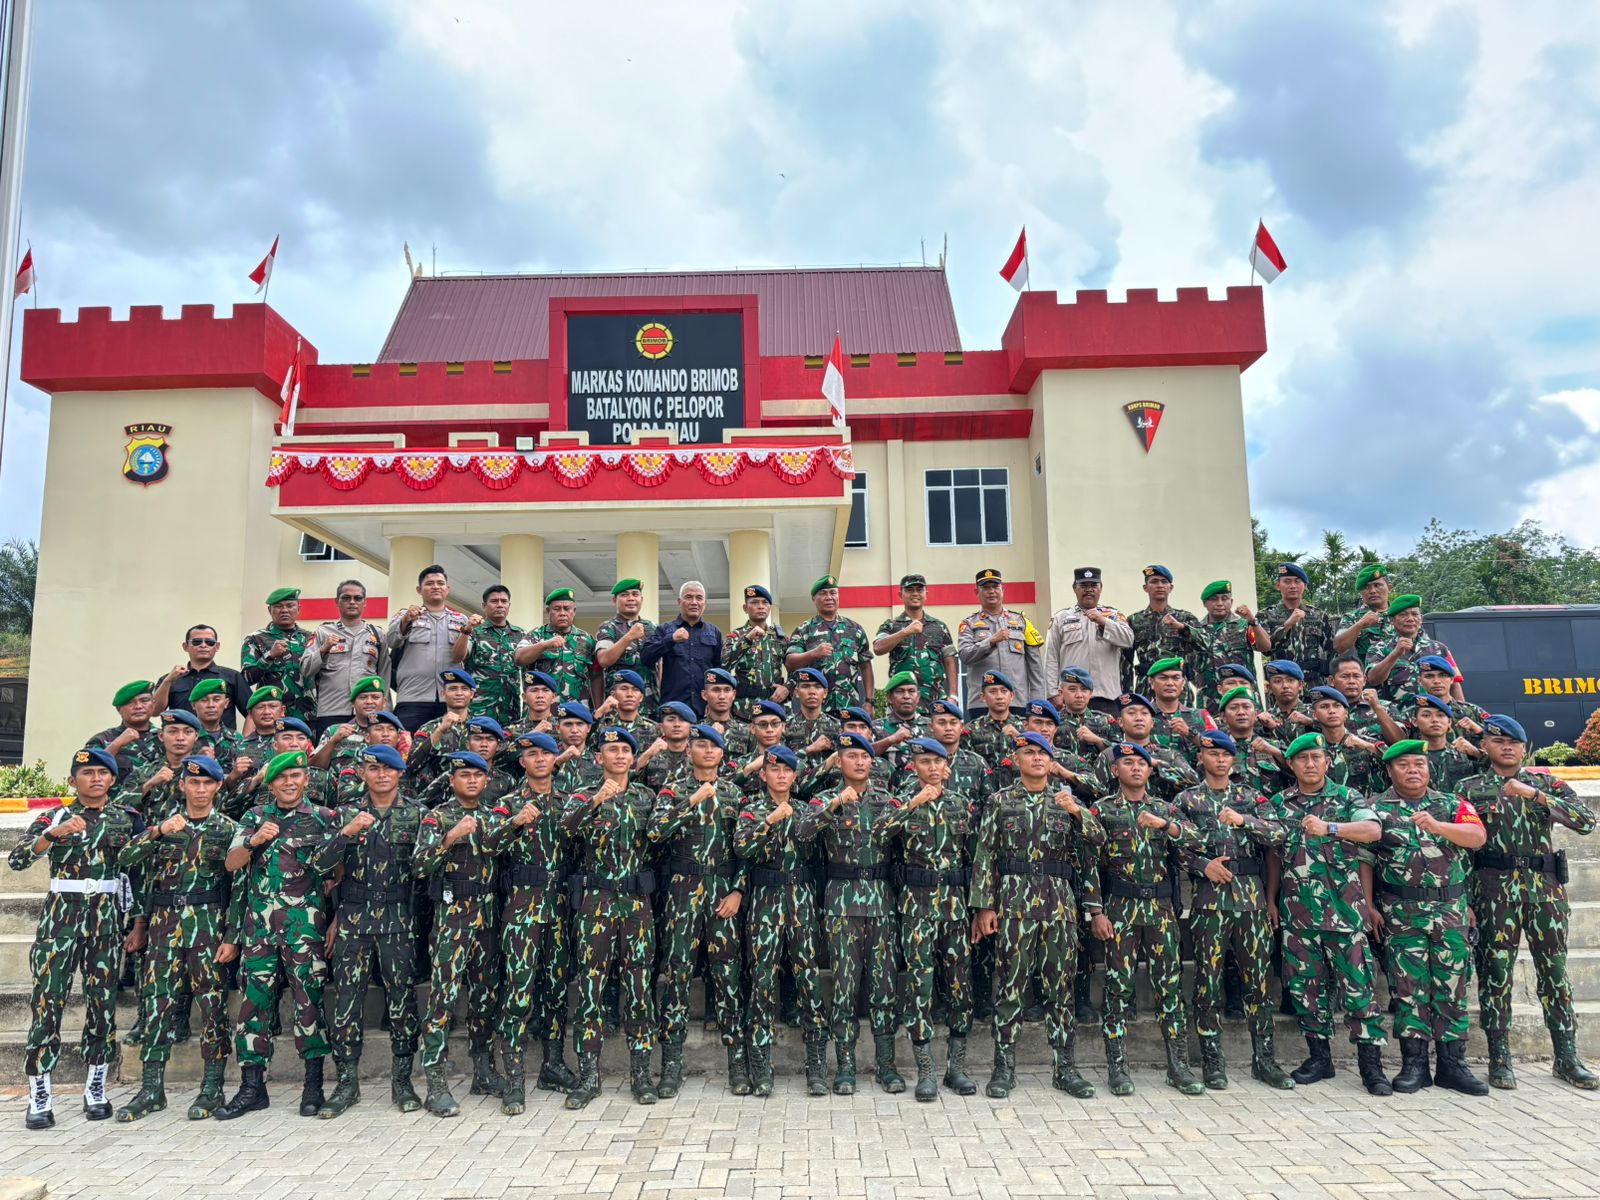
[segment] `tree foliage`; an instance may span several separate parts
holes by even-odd
[[[35,590],[37,577],[38,549],[36,542],[12,538],[0,546],[0,633],[23,634],[31,633]]]

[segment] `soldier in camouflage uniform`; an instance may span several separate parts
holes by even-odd
[[[1056,734],[1059,728],[1059,715],[1052,704],[1045,700],[1032,700],[1025,708],[1021,731],[1040,733],[1052,742],[1052,760],[1049,772],[1052,779],[1072,788],[1081,800],[1088,803],[1101,792],[1095,783],[1093,766],[1077,752],[1055,747]],[[1010,786],[1019,780],[1014,756],[1008,754],[993,771],[994,790]]]
[[[1325,753],[1329,760],[1328,779],[1336,784],[1343,785],[1365,794],[1381,789],[1374,786],[1382,780],[1381,744],[1357,736],[1348,727],[1349,699],[1338,689],[1327,684],[1311,689],[1309,696],[1316,730],[1323,739]]]
[[[286,712],[309,722],[315,717],[315,701],[300,670],[302,658],[313,637],[298,625],[300,589],[281,587],[269,593],[266,602],[270,620],[267,626],[250,634],[245,638],[240,651],[241,683],[247,691],[269,685],[280,688]]]
[[[180,1008],[185,1015],[192,1000],[200,1010],[200,1050],[204,1073],[202,1087],[187,1115],[192,1121],[209,1117],[223,1102],[223,1077],[228,1051],[224,965],[237,959],[238,951],[226,928],[231,880],[225,862],[237,825],[214,807],[222,782],[222,770],[214,759],[197,756],[184,759],[181,765],[183,807],[127,844],[118,857],[118,867],[143,875],[135,938],[149,947],[143,1006],[150,1014],[141,1049],[143,1071],[141,1089],[117,1117],[125,1123],[166,1108],[164,1077],[172,1046],[178,1041]]]
[[[924,611],[927,589],[926,578],[921,574],[908,574],[901,579],[899,588],[904,610],[880,624],[872,646],[874,654],[888,655],[891,676],[909,671],[918,687],[918,709],[926,714],[935,700],[958,694],[958,673],[956,649],[948,625]]]
[[[199,718],[185,710],[171,710],[161,715],[161,728],[157,736],[161,755],[137,767],[117,784],[114,803],[137,811],[145,824],[158,823],[177,808],[179,801],[178,783],[183,760],[195,752],[200,732]]]
[[[613,727],[604,730],[597,755],[604,779],[591,794],[573,793],[561,818],[560,827],[583,851],[582,898],[574,918],[575,972],[580,990],[574,1016],[579,1083],[566,1097],[567,1109],[581,1109],[600,1093],[599,1062],[603,1036],[603,998],[609,976],[616,972],[624,1002],[623,1027],[630,1046],[630,1090],[638,1104],[654,1104],[658,1098],[650,1072],[653,1035],[651,972],[655,956],[653,906],[655,875],[646,865],[647,846],[652,839],[651,815],[658,797],[646,786],[629,781],[637,746],[626,731]]]
[[[905,1084],[895,1066],[895,954],[897,927],[890,889],[884,822],[900,801],[869,781],[875,754],[869,735],[841,731],[837,758],[842,783],[815,796],[817,811],[796,835],[801,845],[815,838],[822,848],[827,880],[822,915],[832,969],[831,1032],[836,1048],[835,1094],[853,1094],[856,1084],[855,1048],[859,1033],[857,1005],[861,990],[867,991],[879,1084],[888,1093],[904,1092]],[[807,1042],[807,1082],[825,1077],[824,1041]]]
[[[640,679],[644,705],[651,710],[659,703],[654,671],[644,669],[641,656],[641,648],[646,638],[656,627],[655,623],[642,616],[643,584],[638,578],[619,579],[610,592],[617,612],[598,627],[595,634],[595,664],[603,673],[603,689],[608,692],[614,688],[620,671],[629,670]]]
[[[1242,979],[1242,1006],[1252,1034],[1251,1076],[1277,1089],[1293,1088],[1293,1082],[1275,1059],[1273,1014],[1267,1002],[1274,931],[1264,900],[1268,856],[1286,840],[1281,825],[1264,818],[1266,793],[1231,778],[1240,749],[1226,731],[1212,730],[1200,734],[1199,762],[1204,775],[1202,783],[1179,794],[1175,805],[1198,833],[1202,845],[1184,852],[1184,862],[1193,882],[1190,928],[1196,966],[1193,995],[1195,1025],[1200,1038],[1203,1082],[1206,1089],[1219,1090],[1227,1087],[1226,1065],[1220,1042],[1225,960],[1230,949],[1238,962]]]
[[[1231,769],[1231,780],[1246,787],[1263,799],[1274,794],[1292,781],[1282,749],[1278,745],[1259,733],[1258,711],[1253,693],[1247,687],[1235,687],[1224,692],[1219,704],[1220,728],[1235,743],[1236,753]]]
[[[244,773],[248,775],[272,757],[271,740],[286,713],[281,688],[274,685],[264,685],[249,693],[245,706],[250,732],[239,736],[234,745],[235,757],[249,760],[250,766]]]
[[[792,798],[799,762],[793,750],[780,744],[765,751],[764,792],[746,801],[735,832],[735,853],[749,865],[750,907],[746,917],[750,995],[747,1023],[749,1076],[752,1096],[769,1097],[773,1087],[771,1051],[779,994],[779,968],[786,957],[793,971],[808,1061],[808,1089],[814,1096],[827,1093],[827,1085],[815,1068],[821,1065],[826,1036],[820,992],[820,934],[812,869],[804,847],[805,827],[814,817],[816,807]]]
[[[1425,632],[1420,596],[1407,594],[1393,598],[1387,610],[1393,635],[1374,638],[1365,658],[1368,684],[1377,688],[1382,699],[1392,703],[1419,691],[1419,658],[1431,655],[1453,661],[1448,647]]]
[[[359,1065],[363,1040],[363,1008],[370,981],[375,974],[384,992],[392,1054],[391,1101],[403,1112],[414,1112],[422,1105],[411,1084],[413,1059],[417,1049],[419,1022],[414,986],[413,863],[424,809],[401,794],[406,762],[392,746],[367,746],[362,761],[363,797],[337,810],[337,831],[316,854],[312,866],[327,877],[339,872],[333,933],[330,942],[331,995],[329,1033],[339,1082],[319,1114],[324,1119],[337,1117],[360,1100]]]
[[[1346,697],[1348,712],[1344,724],[1358,739],[1372,743],[1392,743],[1404,739],[1406,735],[1387,709],[1375,689],[1367,686],[1365,668],[1353,653],[1334,656],[1329,683]],[[1386,784],[1386,776],[1380,770],[1378,791]],[[1308,690],[1305,698],[1310,704],[1314,698]]]
[[[971,929],[966,900],[971,839],[977,817],[976,808],[962,791],[949,785],[951,748],[957,745],[958,733],[947,745],[932,737],[915,737],[908,746],[913,779],[904,792],[902,805],[886,813],[881,832],[903,849],[898,907],[902,954],[907,967],[903,980],[904,1020],[911,1038],[918,1072],[915,1099],[928,1103],[938,1098],[931,1048],[935,991],[938,985],[947,1001],[948,1053],[944,1084],[963,1097],[975,1094],[977,1085],[965,1072],[967,1040],[972,1024]]]
[[[692,730],[698,719],[693,709],[683,702],[674,701],[663,704],[658,712],[658,735],[636,759],[633,768],[636,777],[641,777],[646,786],[657,793],[671,779],[687,769],[688,745]]]
[[[496,856],[491,848],[510,810],[505,806],[487,808],[480,802],[490,777],[490,766],[480,755],[464,750],[449,754],[451,798],[422,817],[413,859],[413,872],[428,883],[435,916],[432,930],[430,994],[421,1029],[422,1061],[427,1081],[426,1111],[441,1118],[454,1117],[461,1111],[447,1084],[448,1045],[454,1009],[463,989],[467,996],[467,1026],[472,1072],[470,1094],[503,1095],[506,1081],[494,1071],[494,1022],[500,994],[496,929]]]
[[[1177,657],[1187,680],[1201,680],[1206,657],[1206,636],[1200,619],[1190,612],[1169,606],[1169,598],[1173,588],[1173,577],[1169,567],[1152,563],[1143,568],[1143,588],[1148,598],[1147,606],[1126,618],[1135,636],[1131,653],[1124,657],[1122,687],[1131,691],[1136,681],[1148,678],[1153,663]]]
[[[967,722],[963,744],[980,757],[994,770],[1008,755],[1020,727],[1012,707],[1017,698],[1014,687],[1009,677],[999,671],[987,671],[982,674],[980,696],[987,711]]]
[[[1099,846],[1105,835],[1097,818],[1066,789],[1052,792],[1049,775],[1052,747],[1044,735],[1031,732],[1018,735],[1012,749],[1021,777],[1018,783],[995,794],[983,811],[974,840],[968,904],[973,913],[972,937],[995,938],[998,997],[996,1005],[994,1067],[985,1092],[990,1098],[1005,1099],[1015,1086],[1015,1049],[1021,1022],[1024,986],[1037,970],[1046,985],[1046,1032],[1054,1057],[1053,1086],[1081,1099],[1093,1096],[1093,1088],[1075,1066],[1075,1026],[1070,983],[1077,952],[1080,885],[1075,868],[1086,846]]]
[[[1390,636],[1392,629],[1387,613],[1391,589],[1387,568],[1382,563],[1369,563],[1360,569],[1355,580],[1361,602],[1341,619],[1333,641],[1336,655],[1354,651],[1362,662],[1366,660],[1375,639]]]
[[[415,787],[421,793],[448,771],[449,755],[466,748],[467,723],[471,716],[471,705],[476,693],[476,679],[468,672],[459,668],[450,668],[439,673],[440,694],[446,709],[444,714],[421,725],[415,732],[407,769]]]
[[[1277,880],[1269,879],[1268,905],[1280,908],[1285,980],[1307,1041],[1309,1058],[1290,1074],[1296,1084],[1305,1085],[1335,1077],[1330,1042],[1333,1033],[1334,991],[1340,993],[1352,1041],[1356,1044],[1361,1078],[1370,1095],[1388,1095],[1393,1090],[1384,1074],[1381,1051],[1384,1041],[1381,1015],[1373,993],[1373,960],[1367,936],[1368,904],[1362,887],[1361,866],[1372,861],[1368,847],[1382,836],[1376,812],[1358,790],[1328,780],[1329,757],[1322,735],[1310,732],[1293,741],[1286,752],[1297,782],[1271,798],[1269,813],[1284,829],[1285,841],[1278,853],[1280,871]]]
[[[1409,723],[1423,743],[1429,767],[1429,787],[1451,795],[1459,782],[1481,771],[1481,752],[1466,737],[1457,737],[1453,743],[1449,740],[1452,724],[1452,707],[1447,700],[1425,693],[1415,697],[1416,707]]]
[[[266,764],[275,756],[295,752],[306,754],[308,763],[313,744],[310,727],[299,718],[285,717],[280,719],[271,741],[267,758],[261,762],[253,775],[241,778],[238,774],[238,759],[234,770],[225,778],[222,802],[225,813],[237,820],[254,804],[271,802],[265,787]],[[338,793],[337,781],[332,771],[308,765],[304,799],[307,803],[331,808],[337,803]],[[196,753],[204,753],[203,740]]]
[[[1234,605],[1231,582],[1218,579],[1202,589],[1201,596],[1207,614],[1202,623],[1205,653],[1202,659],[1202,684],[1200,698],[1202,705],[1214,704],[1224,688],[1220,670],[1224,664],[1249,663],[1257,650],[1264,654],[1272,652],[1271,639],[1248,605]]]
[[[466,734],[463,748],[482,757],[490,766],[490,776],[480,800],[483,806],[492,807],[519,786],[519,779],[508,771],[500,768],[501,752],[507,741],[505,732],[493,718],[486,716],[472,716],[465,724]],[[440,776],[420,796],[424,807],[431,808],[443,803],[449,796],[449,776]]]
[[[1468,1025],[1466,989],[1469,966],[1467,879],[1471,869],[1470,854],[1486,842],[1484,826],[1472,804],[1431,786],[1425,744],[1408,738],[1390,747],[1383,755],[1392,786],[1369,800],[1382,828],[1377,855],[1373,925],[1387,940],[1397,1001],[1394,1034],[1401,1050],[1402,1068],[1391,1082],[1394,1092],[1412,1093],[1432,1084],[1471,1095],[1488,1095],[1488,1085],[1471,1074],[1464,1057]],[[1430,1038],[1436,1047],[1436,1072],[1430,1080],[1428,1052]]]
[[[105,1089],[107,1071],[116,1054],[115,1007],[123,944],[124,885],[119,882],[117,860],[123,848],[145,828],[136,810],[106,801],[117,779],[116,757],[99,748],[84,748],[73,755],[70,779],[74,802],[43,812],[33,819],[8,856],[11,870],[23,871],[48,854],[51,878],[29,959],[33,983],[30,1024],[25,1055],[28,1094],[27,1129],[36,1130],[54,1126],[51,1076],[61,1050],[61,1023],[73,976],[81,973],[86,1010],[80,1048],[88,1069],[83,1108],[89,1120],[104,1120],[113,1114]]]
[[[721,665],[733,674],[738,682],[737,706],[746,714],[753,712],[756,700],[767,699],[782,704],[790,698],[784,654],[788,636],[781,626],[769,622],[773,599],[771,592],[762,585],[747,585],[744,590],[743,609],[748,619],[725,638]]]
[[[644,678],[637,672],[629,668],[622,668],[608,673],[609,693],[593,713],[597,722],[604,722],[606,727],[626,728],[640,746],[649,746],[659,735],[659,725],[655,720],[645,715],[644,704],[646,685]],[[590,750],[598,748],[598,728],[590,734]]]
[[[508,736],[513,739],[525,732],[542,732],[554,735],[559,703],[559,684],[553,677],[542,671],[528,670],[523,672],[523,716],[520,721],[507,728]]]
[[[566,701],[557,710],[556,738],[559,748],[556,764],[555,786],[564,796],[579,792],[590,794],[599,787],[603,779],[603,773],[594,755],[602,741],[604,729],[596,730],[596,719],[587,706],[579,701]]]
[[[1148,694],[1153,703],[1154,719],[1152,739],[1157,745],[1175,752],[1193,766],[1198,736],[1208,726],[1205,710],[1184,703],[1188,685],[1185,675],[1185,662],[1179,657],[1170,657],[1152,662],[1146,674]]]
[[[1155,744],[1152,737],[1156,712],[1154,702],[1140,693],[1125,693],[1116,702],[1118,710],[1117,725],[1122,741],[1106,747],[1094,760],[1095,780],[1102,795],[1117,788],[1113,750],[1116,744],[1133,744],[1148,751],[1153,767],[1144,786],[1150,794],[1160,799],[1171,800],[1181,791],[1196,784],[1200,778],[1187,760],[1172,750]]]
[[[505,987],[498,1025],[506,1076],[501,1111],[514,1116],[525,1110],[525,1044],[531,1029],[543,1043],[543,1062],[536,1082],[540,1089],[567,1092],[579,1082],[564,1061],[570,908],[565,885],[572,866],[571,842],[559,827],[567,798],[553,786],[557,744],[548,733],[530,732],[512,739],[525,775],[518,791],[505,799],[512,816],[494,829],[489,846],[499,857],[497,876],[503,901],[500,943],[504,958]]]
[[[1509,1045],[1513,969],[1521,940],[1526,936],[1544,1016],[1555,1052],[1554,1075],[1583,1090],[1600,1087],[1600,1078],[1579,1059],[1576,1043],[1577,1023],[1566,966],[1569,907],[1565,892],[1567,853],[1553,849],[1553,831],[1557,824],[1584,836],[1596,829],[1596,815],[1565,781],[1523,767],[1528,741],[1522,726],[1510,717],[1492,714],[1484,724],[1483,745],[1488,769],[1457,784],[1455,797],[1472,805],[1484,822],[1488,841],[1474,856],[1470,898],[1480,938],[1478,957],[1480,1020],[1490,1044],[1489,1083],[1498,1089],[1515,1087]]]
[[[1124,1048],[1137,957],[1144,952],[1166,1049],[1167,1083],[1184,1095],[1202,1094],[1206,1086],[1194,1076],[1187,1060],[1187,1026],[1182,997],[1178,922],[1179,882],[1173,871],[1173,853],[1198,853],[1205,845],[1198,831],[1176,805],[1150,796],[1145,787],[1153,773],[1154,757],[1146,747],[1122,742],[1110,748],[1115,787],[1091,806],[1106,838],[1099,848],[1099,885],[1085,902],[1093,935],[1107,945],[1103,1026],[1111,1094],[1128,1096],[1133,1090]]]
[[[872,648],[865,631],[857,622],[839,614],[839,592],[837,578],[826,574],[814,582],[809,592],[817,613],[794,630],[785,648],[785,666],[794,673],[807,666],[820,670],[830,682],[834,704],[838,707],[854,704],[871,704],[875,693]]]
[[[323,1060],[330,1050],[323,1030],[322,1001],[327,972],[324,956],[326,917],[322,874],[313,866],[318,852],[337,826],[332,810],[306,801],[310,772],[304,750],[279,753],[265,765],[262,778],[268,798],[242,815],[224,864],[235,877],[233,905],[238,921],[230,914],[230,937],[235,927],[241,950],[238,984],[242,995],[234,1040],[242,1075],[240,1089],[214,1116],[225,1121],[268,1106],[263,1073],[271,1055],[273,1032],[280,995],[286,986],[291,995],[295,1044],[305,1068],[300,1115],[317,1117],[323,1102]]]
[[[572,588],[557,588],[545,597],[546,624],[528,631],[515,652],[516,661],[522,668],[543,671],[557,681],[560,699],[570,701],[588,701],[590,696],[590,674],[595,655],[595,638],[575,624],[576,610],[575,595]]]
[[[922,703],[920,686],[917,677],[906,669],[890,675],[885,685],[886,708],[881,732],[886,736],[874,748],[879,755],[890,754],[893,768],[899,770],[901,756],[899,747],[913,738],[926,735],[928,730],[927,721],[931,708]]]
[[[841,728],[839,720],[823,711],[829,695],[829,678],[823,671],[814,667],[802,667],[792,676],[791,689],[794,699],[794,713],[786,724],[784,742],[797,756],[802,771],[810,772],[835,749]]]
[[[468,615],[465,629],[456,635],[453,655],[475,679],[476,689],[470,708],[472,715],[488,715],[505,727],[520,717],[521,703],[520,669],[515,658],[516,650],[526,636],[525,631],[509,622],[510,592],[504,584],[493,584],[482,593],[484,613]]]
[[[1281,658],[1298,664],[1312,686],[1326,681],[1330,660],[1334,657],[1333,641],[1336,631],[1334,615],[1303,602],[1310,578],[1298,563],[1281,563],[1276,569],[1276,584],[1281,600],[1261,613],[1260,620],[1269,637],[1274,650]]]
[[[234,701],[226,680],[211,678],[198,682],[190,692],[189,702],[201,725],[201,738],[211,740],[214,755],[227,773],[232,774],[243,736],[223,720],[231,722]]]
[[[1089,706],[1094,696],[1093,678],[1085,667],[1073,666],[1060,670],[1060,686],[1053,700],[1060,717],[1054,743],[1060,748],[1075,751],[1088,758],[1112,742],[1121,740],[1112,717]]]
[[[1402,696],[1396,702],[1396,714],[1408,714],[1414,710],[1418,697],[1424,693],[1449,703],[1455,734],[1466,739],[1474,749],[1478,747],[1483,731],[1483,724],[1489,715],[1486,709],[1455,695],[1459,691],[1456,668],[1449,660],[1436,654],[1424,654],[1415,659],[1419,689],[1417,694]],[[1458,740],[1452,738],[1452,744],[1459,745]]]
[[[770,700],[756,700],[750,710],[750,723],[753,745],[749,758],[744,763],[726,760],[724,775],[731,778],[744,796],[758,795],[764,787],[761,773],[765,758],[765,751],[772,746],[783,744],[788,715],[787,711],[780,703]]]
[[[719,667],[706,669],[701,692],[702,710],[701,722],[712,726],[724,735],[728,757],[744,759],[753,752],[753,738],[747,723],[735,715],[734,708],[737,692],[737,681],[729,671]]]
[[[1275,744],[1285,748],[1290,741],[1313,728],[1309,708],[1302,699],[1307,677],[1299,665],[1285,658],[1266,662],[1264,668],[1265,694],[1258,713],[1258,724]]]
[[[661,928],[663,985],[660,1014],[663,1066],[657,1095],[667,1099],[677,1094],[682,1084],[683,1058],[688,1026],[690,989],[696,961],[703,948],[707,964],[707,1012],[714,1014],[727,1055],[730,1091],[735,1095],[749,1094],[743,1007],[743,897],[747,890],[745,865],[733,853],[733,841],[743,797],[737,784],[719,773],[727,746],[722,734],[706,722],[692,730],[687,771],[660,791],[651,820],[651,839],[663,848],[661,867],[666,879]]]
[[[112,703],[118,714],[118,724],[95,734],[86,741],[85,746],[105,749],[117,758],[121,775],[125,776],[136,767],[158,760],[164,756],[157,732],[152,725],[154,710],[154,682],[139,679],[124,685],[115,692]]]

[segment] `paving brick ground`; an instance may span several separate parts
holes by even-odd
[[[18,1091],[5,1092],[0,1174],[42,1177],[55,1197],[365,1197],[683,1200],[690,1198],[921,1200],[1079,1196],[1315,1197],[1593,1197],[1600,1194],[1600,1093],[1576,1093],[1529,1063],[1517,1091],[1475,1101],[1436,1090],[1371,1102],[1352,1075],[1285,1095],[1242,1081],[1227,1091],[1189,1100],[1162,1086],[1155,1071],[1137,1071],[1137,1096],[1118,1100],[1104,1096],[1104,1071],[1090,1071],[1102,1096],[1084,1103],[1050,1090],[1045,1075],[1023,1071],[1019,1089],[1007,1103],[945,1095],[933,1106],[876,1093],[811,1100],[791,1074],[767,1102],[733,1099],[714,1081],[691,1079],[677,1099],[646,1108],[633,1104],[613,1075],[601,1099],[572,1115],[551,1095],[536,1092],[529,1113],[508,1121],[490,1099],[458,1095],[465,1112],[453,1121],[393,1112],[378,1091],[338,1121],[302,1120],[291,1105],[298,1089],[277,1088],[278,1106],[229,1125],[186,1122],[187,1088],[170,1096],[177,1107],[134,1125],[84,1122],[73,1097],[60,1097],[61,1124],[47,1135],[26,1133]]]

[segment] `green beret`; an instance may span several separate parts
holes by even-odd
[[[269,760],[263,772],[263,785],[269,784],[284,771],[298,768],[303,769],[308,767],[308,758],[304,751],[298,751],[279,753]]]
[[[1409,755],[1426,755],[1426,742],[1416,739],[1406,739],[1395,743],[1384,751],[1382,755],[1382,761],[1386,764],[1397,758]]]
[[[382,677],[375,675],[369,675],[358,680],[352,687],[351,696],[352,700],[361,695],[369,693],[381,693],[385,690]]]
[[[631,578],[625,578],[617,581],[611,590],[611,595],[615,597],[629,591],[636,590],[642,591],[643,587],[642,583],[639,579]]]
[[[208,678],[201,681],[194,686],[189,695],[190,702],[218,693],[228,694],[229,689],[225,680],[218,678]]]
[[[1219,701],[1219,710],[1225,709],[1227,705],[1231,700],[1242,697],[1255,701],[1255,695],[1249,687],[1240,685],[1232,688],[1222,694]]]
[[[885,685],[885,692],[891,692],[901,686],[909,684],[916,685],[917,681],[915,674],[907,669],[890,676]]]
[[[151,681],[137,680],[128,683],[119,688],[114,694],[112,703],[114,707],[120,707],[131,702],[138,697],[153,692],[155,686]]]
[[[247,712],[260,703],[271,701],[281,701],[283,697],[281,688],[271,685],[267,685],[258,688],[250,693],[246,706]]]
[[[301,593],[301,589],[289,587],[280,587],[270,592],[266,599],[266,605],[272,606],[291,599],[298,599]]]
[[[555,589],[548,593],[544,600],[545,607],[560,601],[575,600],[575,594],[573,589],[569,587]]]
[[[1316,749],[1325,749],[1326,741],[1321,733],[1305,733],[1294,739],[1287,748],[1285,756],[1290,759],[1306,751]]]
[[[1387,616],[1392,617],[1405,610],[1416,607],[1420,608],[1422,604],[1421,596],[1414,594],[1401,594],[1393,598],[1390,602],[1387,609]]]
[[[1356,578],[1356,584],[1358,588],[1363,588],[1375,580],[1388,577],[1387,567],[1380,563],[1370,563],[1360,569]]]
[[[836,588],[838,584],[837,578],[830,574],[822,576],[811,585],[809,594],[813,597],[820,591],[830,588]]]
[[[1218,580],[1210,583],[1203,588],[1200,594],[1202,602],[1206,601],[1221,593],[1232,593],[1232,587],[1231,582],[1224,580]]]
[[[1158,660],[1150,665],[1147,671],[1147,678],[1152,678],[1157,675],[1170,670],[1182,670],[1185,662],[1181,656],[1170,656]]]

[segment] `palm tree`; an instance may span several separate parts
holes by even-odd
[[[31,634],[34,597],[37,579],[38,547],[36,542],[19,539],[10,539],[0,546],[0,632]]]

